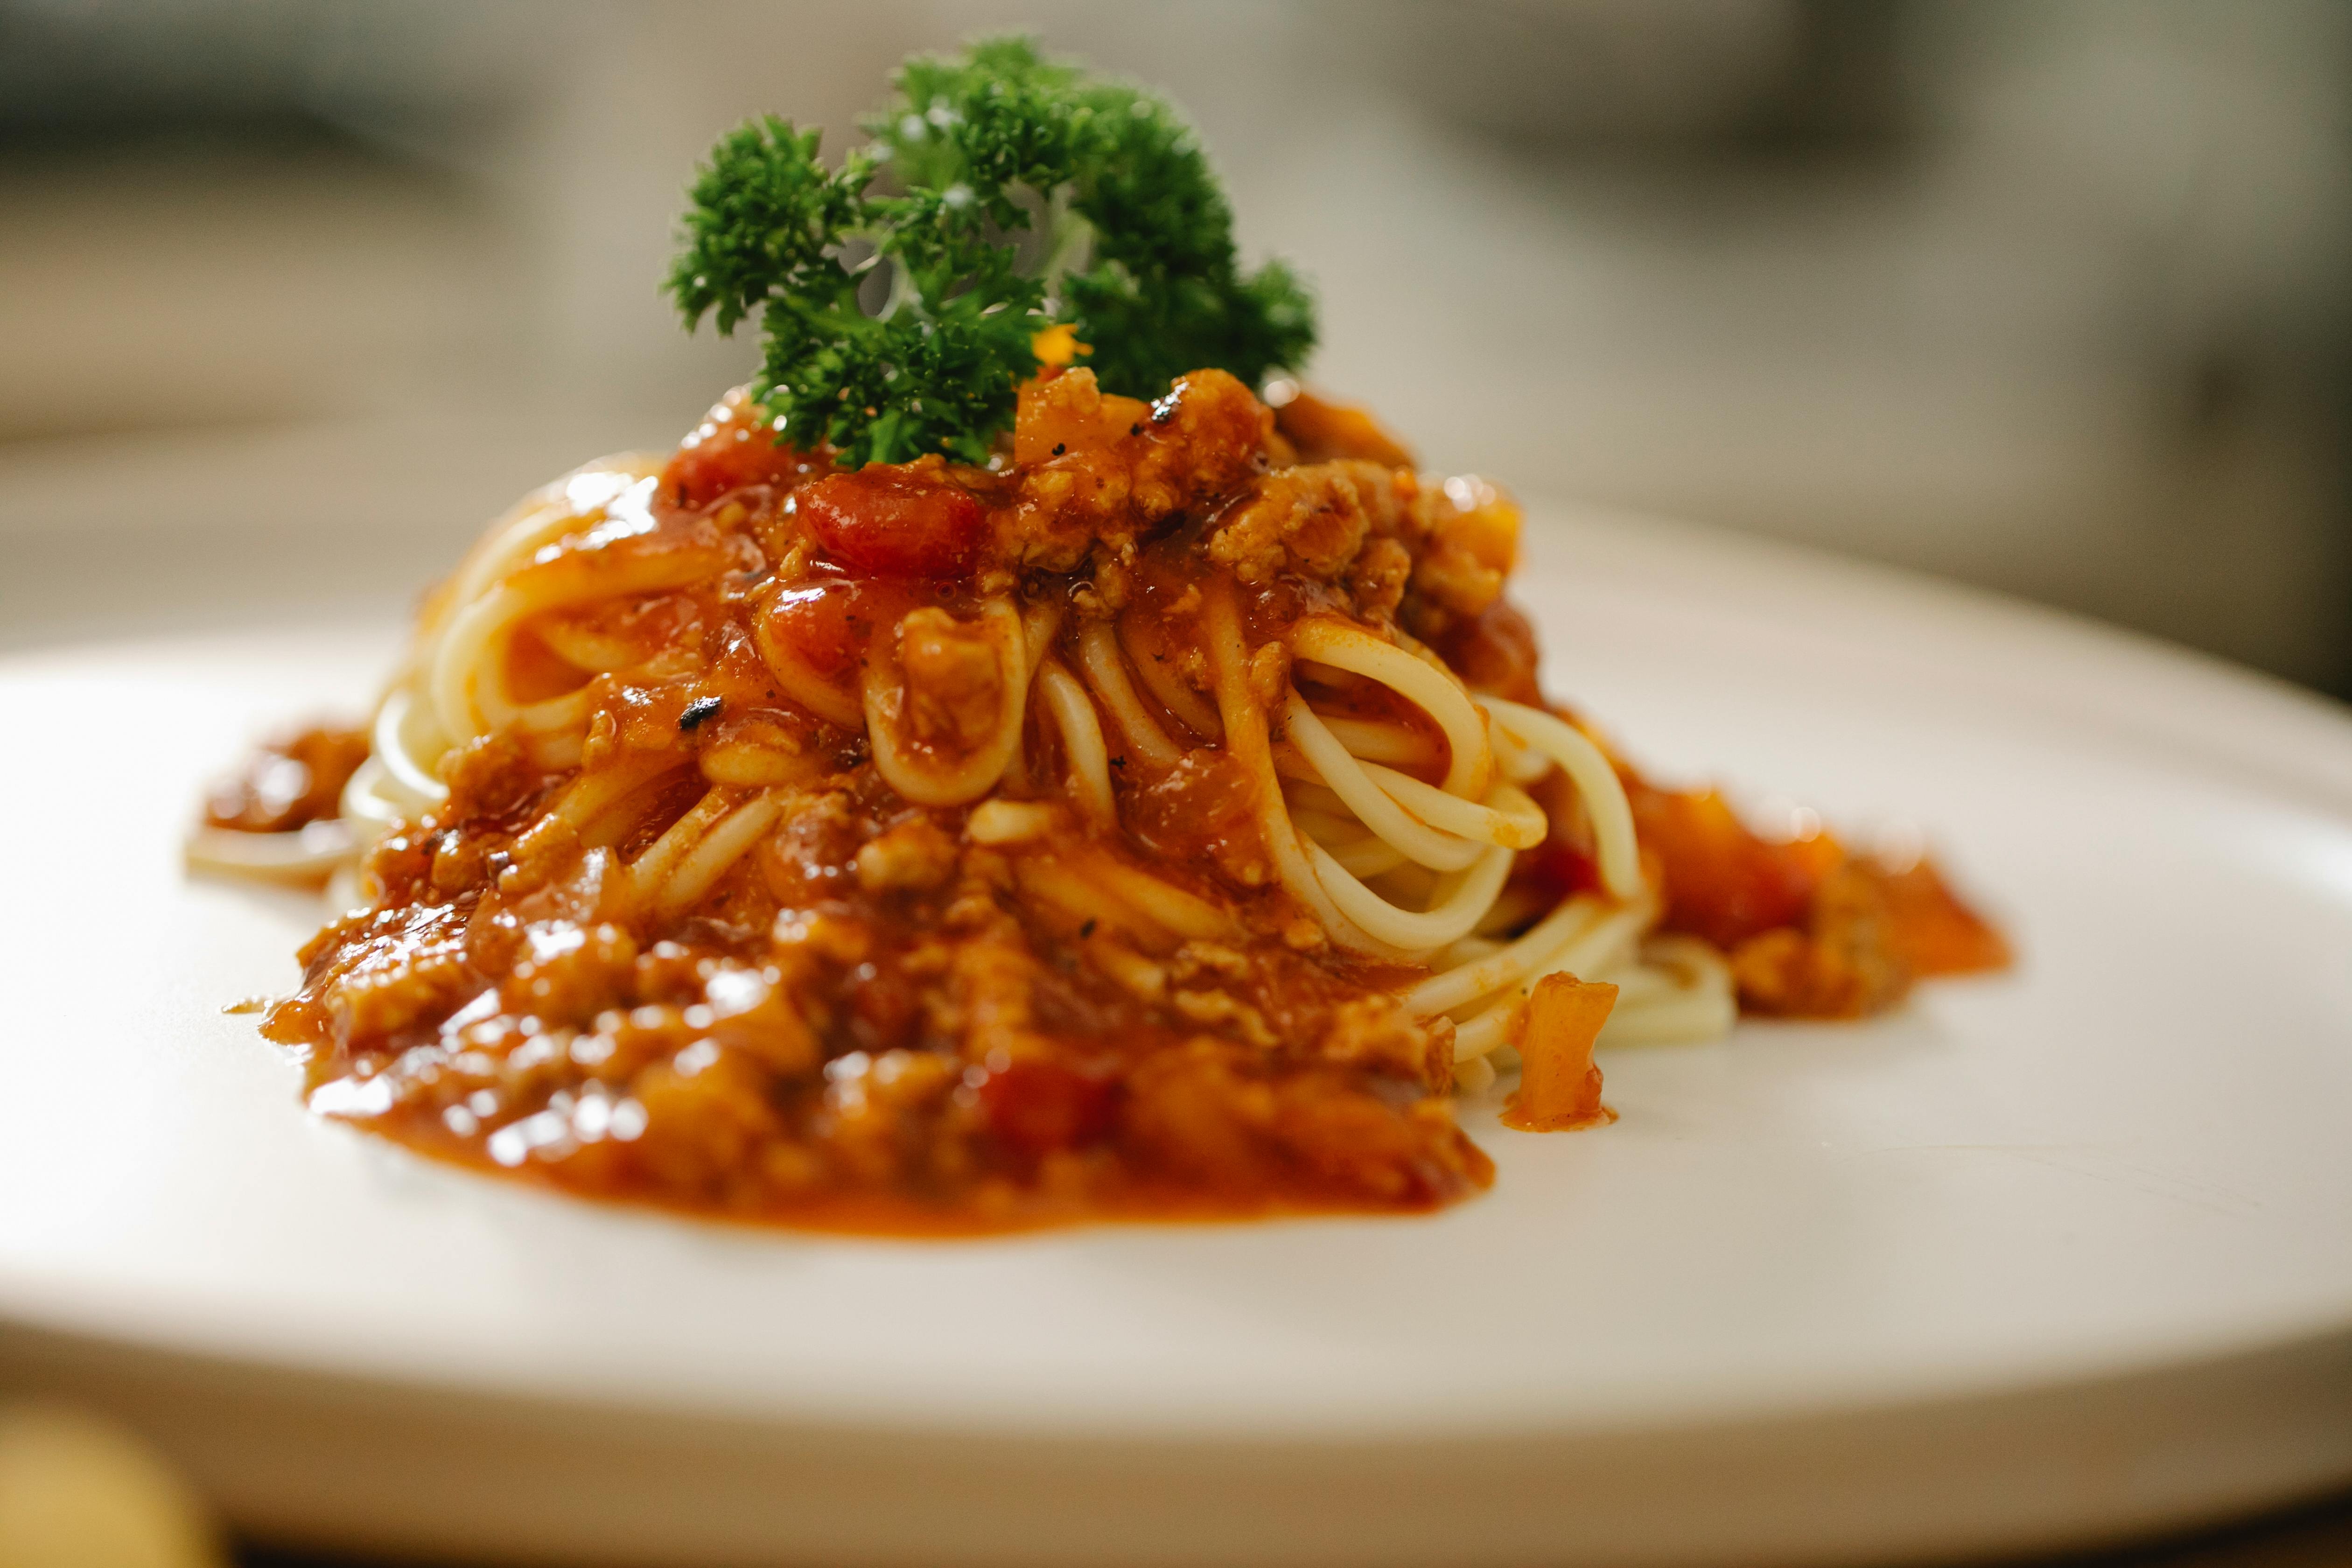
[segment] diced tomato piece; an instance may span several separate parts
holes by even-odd
[[[985,517],[983,507],[968,492],[931,475],[877,465],[858,472],[828,476],[799,490],[795,506],[812,538],[840,565],[855,574],[899,578],[950,577],[966,572],[979,551]]]
[[[792,447],[775,444],[772,431],[761,422],[759,409],[740,387],[710,410],[700,426],[686,438],[664,471],[658,491],[664,501],[687,510],[698,510],[729,493],[755,485],[787,485],[811,466],[810,459]]]
[[[1788,843],[1768,842],[1749,832],[1721,796],[1714,793],[1671,794],[1629,779],[1628,792],[1641,847],[1658,861],[1664,884],[1666,929],[1696,934],[1727,951],[1759,931],[1801,923],[1822,879],[1845,858],[1843,849],[1827,834]]]
[[[1031,1158],[1098,1140],[1110,1129],[1117,1084],[1050,1061],[1022,1060],[989,1073],[977,1088],[981,1105],[997,1139]]]
[[[910,597],[906,592],[853,579],[835,578],[793,584],[777,593],[763,613],[755,632],[763,645],[773,638],[819,675],[837,679],[845,675],[867,644],[877,624],[894,624],[908,606]]]
[[[1597,862],[1589,851],[1556,837],[1522,854],[1517,873],[1554,903],[1601,887]]]

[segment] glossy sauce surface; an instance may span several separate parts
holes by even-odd
[[[1245,388],[1210,371],[1152,405],[1101,395],[1080,372],[1026,387],[1008,462],[988,470],[923,462],[851,474],[772,446],[740,398],[718,407],[662,472],[644,527],[551,545],[509,580],[561,600],[511,638],[499,674],[516,702],[585,701],[585,739],[565,748],[523,728],[491,731],[443,761],[448,802],[383,839],[366,867],[370,901],[306,947],[304,990],[272,1012],[267,1032],[307,1056],[313,1105],[434,1153],[593,1194],[806,1226],[949,1234],[1084,1219],[1433,1208],[1483,1188],[1492,1168],[1452,1119],[1450,1025],[1409,1016],[1397,995],[1423,971],[1347,955],[1276,884],[1257,825],[1255,785],[1218,742],[1202,622],[1202,584],[1233,594],[1252,654],[1248,679],[1270,700],[1288,677],[1283,637],[1306,616],[1328,616],[1427,642],[1483,689],[1534,697],[1534,639],[1501,593],[1517,514],[1483,486],[1424,487],[1378,428],[1294,414],[1295,442]],[[1766,846],[1699,798],[1633,784],[1643,839],[1677,923],[1749,957],[1757,1006],[1842,1015],[1875,1009],[1981,929],[1957,903],[1853,862],[1833,845]],[[1089,811],[1063,735],[1031,699],[1010,767],[988,801],[924,806],[884,781],[865,720],[879,700],[909,766],[950,771],[988,746],[1004,697],[986,618],[1014,605],[1054,668],[1076,669],[1114,637],[1164,746],[1139,747],[1105,721],[1117,814]],[[750,809],[759,843],[683,904],[631,889],[628,871],[694,816]],[[1552,840],[1521,855],[1514,884],[1544,902],[1593,885],[1577,816],[1556,811]],[[1416,717],[1376,687],[1318,689],[1325,709],[1412,731]],[[1423,723],[1413,770],[1442,773],[1445,742]]]

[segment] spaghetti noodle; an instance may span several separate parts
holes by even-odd
[[[1117,1215],[1429,1207],[1476,1191],[1491,1170],[1449,1107],[1525,1061],[1517,1122],[1548,1128],[1601,1119],[1591,1047],[1719,1037],[1740,1008],[1841,1014],[1888,1005],[1914,975],[1999,963],[2000,942],[1922,868],[1890,872],[1821,839],[1769,845],[1704,797],[1655,791],[1535,689],[1532,640],[1503,594],[1519,520],[1491,486],[1423,480],[1370,421],[1297,395],[1280,416],[1223,372],[1196,372],[1151,406],[1103,394],[1084,369],[1049,372],[1024,389],[1010,451],[987,468],[921,461],[852,471],[771,443],[759,409],[736,394],[669,460],[610,459],[540,490],[492,527],[429,606],[363,740],[346,746],[340,808],[295,820],[224,795],[190,848],[202,864],[299,874],[342,863],[347,912],[304,950],[305,984],[265,1027],[307,1053],[315,1100],[423,1149],[575,1189],[819,1226],[962,1230]]]

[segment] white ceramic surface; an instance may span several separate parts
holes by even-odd
[[[0,931],[0,1374],[103,1398],[146,1422],[252,1524],[302,1538],[381,1547],[617,1558],[1101,1562],[1855,1561],[2063,1545],[2247,1509],[2352,1479],[2352,721],[2272,684],[2024,608],[1688,529],[1560,513],[1538,530],[1522,593],[1545,628],[1551,689],[1595,714],[1656,771],[1801,800],[1850,828],[1916,825],[2018,942],[2014,974],[1929,985],[1900,1014],[1861,1026],[1746,1025],[1725,1045],[1605,1056],[1613,1128],[1547,1139],[1502,1131],[1491,1099],[1464,1108],[1499,1167],[1492,1194],[1431,1219],[1076,1230],[971,1244],[884,1243],[751,1233],[588,1205],[431,1167],[304,1113],[295,1074],[225,1003],[286,988],[316,908],[299,897],[183,876],[176,838],[202,781],[279,717],[360,706],[397,642],[389,621],[60,646],[0,659],[0,804],[13,830]]]

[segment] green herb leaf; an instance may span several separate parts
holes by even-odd
[[[831,175],[818,163],[819,131],[797,132],[791,123],[771,116],[740,128],[720,141],[693,187],[685,224],[687,247],[675,260],[667,286],[690,327],[715,309],[717,328],[724,334],[779,292],[820,289],[843,230],[855,223],[866,161]]]
[[[669,290],[691,328],[709,313],[722,332],[756,312],[768,339],[755,389],[782,438],[809,448],[827,444],[845,464],[902,461],[930,451],[981,463],[1013,420],[1017,385],[1039,369],[1031,345],[1039,329],[1066,321],[1092,350],[1091,366],[1108,390],[1151,397],[1186,371],[1215,365],[1251,382],[1302,361],[1314,344],[1314,306],[1304,286],[1278,262],[1244,275],[1235,263],[1231,212],[1193,133],[1171,107],[1137,86],[1088,77],[1020,37],[982,40],[958,58],[914,57],[893,76],[894,100],[865,123],[873,142],[830,173],[820,163],[818,133],[770,117],[723,138],[694,184]]]

